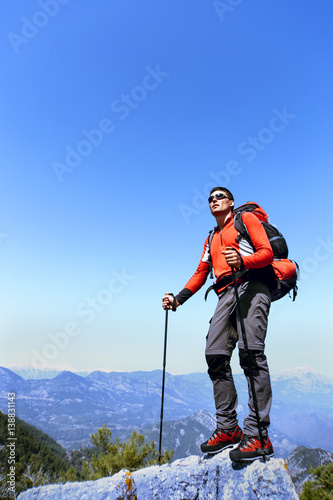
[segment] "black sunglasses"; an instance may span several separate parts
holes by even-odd
[[[212,195],[208,198],[208,202],[211,203],[214,199],[215,197],[218,201],[219,200],[226,198],[229,199],[225,194],[221,193],[217,193]]]

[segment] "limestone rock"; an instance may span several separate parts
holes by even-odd
[[[133,472],[123,470],[113,476],[94,481],[67,483],[63,485],[52,485],[29,489],[19,495],[18,500],[62,500],[66,499],[75,500],[200,500],[257,500],[274,498],[276,500],[298,500],[297,495],[285,463],[283,459],[270,459],[265,463],[258,461],[247,464],[235,464],[230,461],[228,450],[209,458],[193,456],[178,460],[170,464],[150,467]]]

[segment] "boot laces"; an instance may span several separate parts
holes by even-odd
[[[245,434],[243,434],[243,437],[242,437],[240,442],[239,445],[241,447],[249,441],[253,440],[251,439],[257,439],[252,436]]]

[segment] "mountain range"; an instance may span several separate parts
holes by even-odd
[[[113,431],[113,437],[125,438],[135,429],[156,440],[160,416],[162,371],[158,370],[150,372],[102,372],[96,371],[84,376],[67,371],[62,372],[50,379],[26,379],[3,366],[0,370],[0,409],[7,414],[7,396],[9,392],[16,392],[16,410],[19,417],[32,424],[51,436],[69,451],[88,444],[92,433],[105,424]],[[323,449],[333,452],[333,380],[323,376],[309,367],[283,371],[272,378],[273,398],[270,433],[277,456],[285,457],[298,446]],[[186,375],[173,375],[166,373],[163,442],[167,439],[167,447],[175,449],[176,456],[191,454],[202,439],[206,439],[215,427],[213,400],[211,382],[206,373],[194,373]],[[238,414],[241,422],[247,410],[247,386],[244,375],[234,375],[239,398]]]
[[[309,480],[313,480],[309,471],[310,468],[316,469],[317,467],[326,465],[333,462],[333,453],[318,448],[314,449],[309,449],[302,446],[296,448],[286,459],[286,463],[297,493],[300,494],[302,490],[304,482]]]

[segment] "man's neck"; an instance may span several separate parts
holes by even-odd
[[[231,217],[232,212],[231,211],[225,214],[222,213],[216,216],[216,220],[218,227],[222,230],[223,228],[227,222]]]

